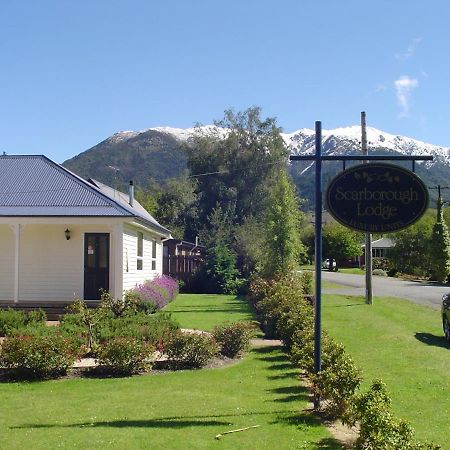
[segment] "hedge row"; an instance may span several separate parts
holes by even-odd
[[[305,372],[310,381],[315,403],[320,411],[329,418],[340,418],[345,423],[352,425],[359,422],[360,432],[356,445],[357,449],[372,450],[417,450],[421,449],[436,450],[441,448],[434,444],[423,444],[413,441],[413,429],[406,423],[395,418],[390,411],[390,400],[385,387],[381,381],[374,381],[368,392],[363,394],[358,392],[361,381],[361,371],[346,352],[344,347],[329,336],[326,332],[322,332],[322,361],[320,373],[314,373],[314,323],[312,302],[308,300],[312,293],[312,274],[305,272],[301,274],[295,273],[273,280],[255,279],[250,285],[248,297],[256,311],[267,335],[281,339],[293,363]]]
[[[57,327],[48,327],[43,320],[38,320],[38,314],[25,315],[22,311],[8,311],[2,317],[7,336],[0,348],[0,368],[8,369],[14,377],[33,379],[47,379],[64,375],[77,359],[88,356],[96,359],[99,365],[97,372],[116,375],[130,375],[151,369],[157,355],[156,350],[166,355],[170,361],[169,368],[197,368],[202,367],[219,354],[233,358],[239,355],[247,349],[253,332],[251,324],[241,322],[226,324],[215,328],[212,333],[191,333],[181,332],[177,323],[167,313],[147,314],[137,307],[138,303],[127,297],[123,300],[114,299],[110,294],[105,293],[100,307],[95,309],[88,308],[86,304],[80,300],[75,301],[69,308],[69,313],[65,315]]]

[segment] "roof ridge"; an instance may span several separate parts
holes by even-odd
[[[130,212],[116,201],[105,194],[97,187],[93,185],[86,180],[81,177],[63,166],[53,161],[49,158],[44,155],[35,155],[42,157],[43,160],[48,164],[55,167],[58,170],[67,176],[70,176],[76,182],[89,190],[98,196],[105,200],[111,205],[119,208],[129,216],[133,216]]]

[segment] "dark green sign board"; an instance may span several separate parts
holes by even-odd
[[[401,167],[384,163],[370,163],[352,167],[344,171],[334,178],[329,185],[326,194],[326,199],[329,211],[336,220],[346,226],[359,231],[378,233],[393,232],[405,228],[419,219],[427,209],[429,200],[427,188],[419,177],[412,172]]]

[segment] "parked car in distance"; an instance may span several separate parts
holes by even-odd
[[[450,293],[446,294],[444,294],[442,298],[442,306],[441,310],[442,314],[442,320],[444,335],[446,339],[446,340],[450,342]]]
[[[322,268],[325,269],[330,269],[330,259],[326,258],[322,263]],[[336,266],[336,262],[333,258],[331,265],[332,263],[332,267],[335,268]]]

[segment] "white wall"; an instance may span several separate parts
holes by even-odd
[[[160,236],[127,224],[124,226],[123,245],[123,290],[133,289],[138,284],[142,284],[145,280],[153,279],[155,275],[162,274],[162,245]],[[143,233],[144,240],[143,243],[143,270],[137,270],[137,235],[138,231]],[[156,240],[156,269],[152,270],[152,240]]]
[[[80,249],[80,237],[72,236],[70,240],[66,240],[64,233],[65,227],[60,225],[26,225],[22,227],[20,240],[19,263],[19,301],[32,301],[71,300],[75,297],[80,297],[80,271],[83,267],[82,260],[82,246]]]
[[[4,225],[0,224],[0,300],[9,301],[13,301],[14,297],[14,285],[15,267],[14,263],[15,249],[15,240],[13,228],[8,225]]]

